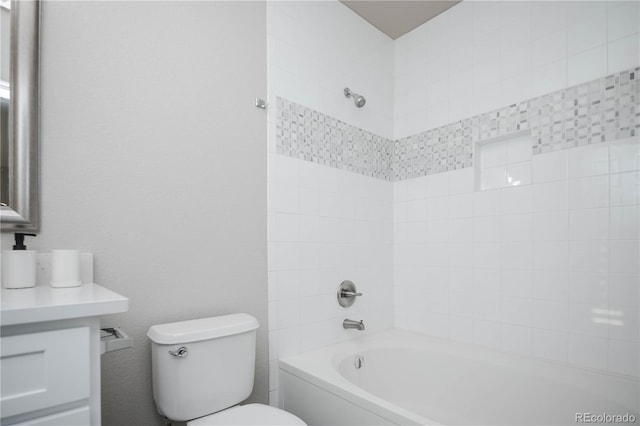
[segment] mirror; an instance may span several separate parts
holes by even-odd
[[[0,141],[1,168],[0,181],[0,224],[2,232],[30,231],[39,231],[39,160],[38,156],[39,108],[39,51],[40,1],[0,0],[0,56],[1,60],[0,73],[0,96],[1,100]]]

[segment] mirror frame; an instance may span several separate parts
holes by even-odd
[[[35,232],[39,231],[40,221],[39,190],[39,75],[40,41],[40,0],[11,0],[11,43],[10,56],[11,64],[9,117],[10,171],[9,194],[9,205],[0,206],[0,225],[2,232],[30,231]]]

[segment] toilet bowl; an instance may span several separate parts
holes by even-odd
[[[158,412],[169,420],[186,422],[188,426],[205,425],[305,425],[301,419],[283,410],[263,404],[237,405],[249,397],[253,389],[255,368],[255,339],[258,322],[254,317],[246,314],[227,315],[151,326],[147,334],[152,343],[153,396]]]
[[[200,418],[187,422],[187,426],[240,425],[306,425],[303,421],[294,415],[283,410],[262,404],[246,404],[248,405],[237,406]]]

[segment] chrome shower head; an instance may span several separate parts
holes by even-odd
[[[349,88],[345,88],[344,90],[344,94],[346,98],[353,98],[355,106],[358,108],[362,108],[365,105],[366,101],[365,97],[356,93],[352,92]]]

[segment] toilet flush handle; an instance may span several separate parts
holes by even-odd
[[[188,352],[187,348],[185,347],[181,347],[174,351],[168,351],[169,354],[176,357],[183,357],[187,356]]]

